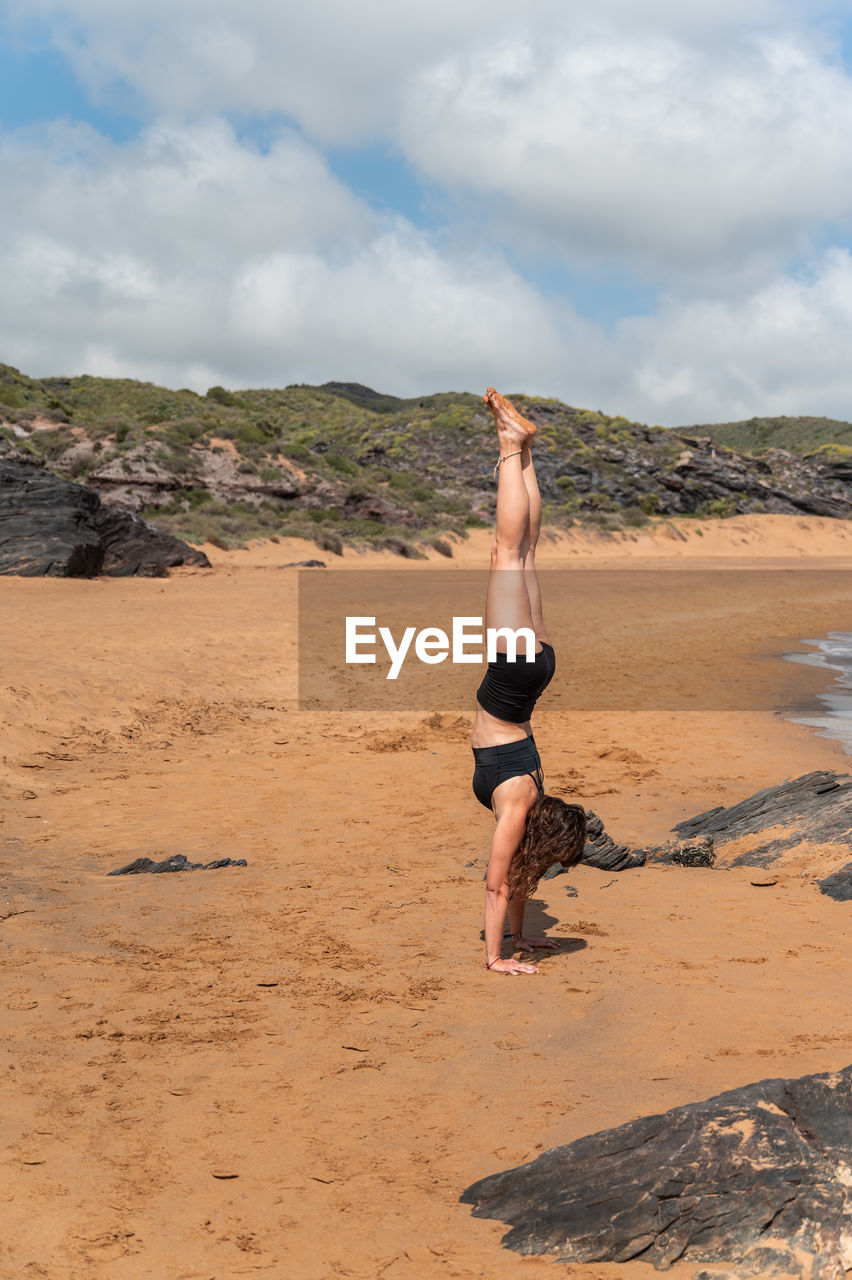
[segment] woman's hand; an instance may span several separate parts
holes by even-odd
[[[538,972],[537,967],[531,964],[518,961],[511,959],[498,959],[489,966],[487,966],[490,972],[508,974],[516,976],[523,974],[533,974]]]
[[[521,950],[533,950],[538,949],[557,950],[559,944],[553,940],[545,937],[532,938],[534,937],[521,936],[516,942],[516,949]]]

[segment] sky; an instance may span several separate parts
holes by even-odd
[[[675,0],[359,0],[9,0],[0,0],[0,359],[33,376],[89,374],[138,378],[197,390],[352,380],[402,396],[499,387],[663,425],[686,425],[772,414],[852,415],[852,1]]]

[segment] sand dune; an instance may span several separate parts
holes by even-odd
[[[0,580],[6,679],[0,688],[3,770],[0,900],[7,1098],[2,1118],[7,1225],[0,1241],[0,1276],[77,1280],[187,1280],[257,1274],[306,1280],[552,1276],[547,1259],[520,1260],[500,1248],[500,1225],[472,1219],[456,1198],[471,1181],[592,1131],[764,1077],[835,1069],[852,1061],[845,927],[849,909],[815,891],[824,851],[792,851],[772,888],[754,888],[748,868],[708,871],[656,866],[616,876],[584,868],[542,884],[532,917],[565,943],[532,980],[486,974],[479,917],[491,821],[469,792],[468,709],[439,706],[430,712],[299,712],[297,698],[296,572],[274,566],[319,554],[310,544],[266,542],[235,553],[207,549],[214,568],[145,581]],[[825,686],[825,675],[777,656],[805,636],[851,627],[848,583],[852,529],[832,520],[751,517],[657,528],[614,539],[578,533],[543,544],[546,566],[622,570],[586,578],[587,625],[560,657],[560,677],[583,680],[592,710],[543,705],[535,725],[550,788],[595,810],[622,841],[663,841],[674,821],[813,768],[849,769],[841,747],[780,715]],[[617,656],[639,615],[625,616],[625,573],[653,567],[696,570],[674,605],[662,587],[641,616],[654,633],[635,651],[645,689],[663,691],[674,670],[692,679],[698,709],[594,709],[619,683]],[[425,562],[348,552],[334,567],[386,566],[398,573],[478,567],[489,546],[484,530]],[[247,868],[114,880],[104,873],[136,856],[246,857]],[[705,570],[732,567],[791,571],[756,575],[749,598],[722,595],[708,611]],[[638,1263],[561,1267],[579,1280],[637,1279],[657,1274]],[[710,693],[736,673],[749,709],[713,709]]]

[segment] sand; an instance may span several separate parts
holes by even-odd
[[[520,1259],[500,1247],[501,1224],[473,1219],[457,1197],[468,1184],[561,1142],[761,1078],[842,1068],[852,1062],[847,953],[849,907],[821,896],[812,882],[830,853],[808,849],[786,860],[774,888],[753,887],[751,871],[648,868],[616,876],[581,867],[540,887],[530,921],[567,943],[529,979],[486,974],[481,936],[482,881],[492,822],[470,793],[469,710],[299,712],[295,679],[297,571],[275,566],[323,554],[308,544],[266,542],[236,553],[208,549],[214,568],[150,581],[0,580],[2,783],[0,941],[3,945],[4,1210],[0,1276],[76,1280],[208,1280],[255,1274],[306,1280],[553,1276],[548,1259]],[[651,693],[639,709],[542,709],[535,722],[550,789],[597,811],[620,841],[662,842],[674,821],[814,768],[850,769],[840,746],[783,716],[829,682],[824,673],[780,659],[804,637],[851,629],[849,525],[826,520],[753,517],[660,526],[616,539],[583,534],[545,541],[542,562],[586,574],[584,627],[560,657],[560,675],[582,681],[592,708],[619,689],[618,651],[632,635],[643,688],[663,692],[673,673],[693,681],[699,710],[655,709]],[[483,563],[485,531],[424,563],[347,553],[335,568],[386,567],[395,573],[452,572]],[[247,867],[160,877],[108,878],[105,873],[133,857],[247,858]],[[624,609],[633,571],[691,570],[675,606],[645,586]],[[559,1277],[649,1279],[656,1272],[641,1263],[565,1265]],[[708,576],[732,568],[755,569],[752,591],[707,599]],[[718,709],[709,695],[736,674],[749,709]]]

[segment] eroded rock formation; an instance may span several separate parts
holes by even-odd
[[[852,1066],[836,1073],[762,1081],[587,1137],[548,1151],[532,1163],[486,1178],[468,1188],[461,1198],[478,1217],[495,1218],[511,1225],[503,1243],[522,1254],[555,1254],[561,1261],[646,1261],[663,1271],[679,1260],[723,1263],[738,1276],[795,1276],[807,1280],[842,1280],[852,1258]]]

